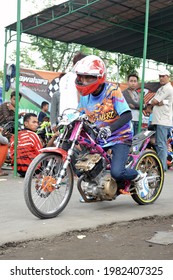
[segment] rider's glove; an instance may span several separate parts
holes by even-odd
[[[101,127],[98,134],[98,138],[103,139],[101,140],[106,140],[107,138],[111,136],[111,134],[112,134],[109,126],[105,126],[107,127]]]

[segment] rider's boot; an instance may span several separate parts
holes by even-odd
[[[139,194],[142,198],[146,196],[147,196],[147,195],[149,191],[149,187],[147,177],[147,173],[143,173],[139,170],[138,169],[138,174],[136,178],[133,180],[131,181],[135,184],[134,185],[137,189],[139,193]]]

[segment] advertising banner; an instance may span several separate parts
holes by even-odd
[[[59,86],[59,76],[62,72],[56,72],[37,70],[24,68],[20,68],[20,72],[19,79],[20,84],[19,91],[21,92],[22,96],[22,97],[19,104],[19,112],[24,112],[28,113],[30,112],[38,114],[40,112],[41,108],[41,103],[46,100],[49,104],[49,113],[51,108],[50,104],[51,102],[51,98],[54,92],[58,90]],[[11,81],[9,92],[8,90],[5,95],[5,99],[8,100],[10,99],[10,95],[11,91],[15,90],[15,79]]]

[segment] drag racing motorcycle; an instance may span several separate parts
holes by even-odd
[[[97,142],[98,128],[88,120],[87,115],[80,115],[79,111],[72,109],[67,109],[62,114],[59,121],[58,128],[60,132],[56,147],[43,148],[40,153],[31,163],[27,171],[24,181],[24,193],[25,201],[30,211],[37,217],[41,219],[53,218],[60,214],[64,210],[68,203],[72,194],[74,183],[74,175],[77,174],[77,188],[84,201],[87,203],[102,201],[111,201],[116,199],[120,195],[119,191],[119,187],[116,181],[110,176],[111,157],[111,153],[108,149],[107,153]],[[149,186],[149,192],[145,197],[141,197],[136,187],[129,181],[125,181],[125,189],[126,193],[130,194],[134,201],[141,205],[146,205],[154,202],[159,196],[162,190],[164,179],[164,174],[162,164],[155,151],[146,148],[154,132],[146,130],[134,136],[133,142],[127,163],[127,167],[137,169],[147,173],[147,178]]]

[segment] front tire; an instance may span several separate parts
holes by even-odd
[[[159,158],[155,152],[151,151],[145,151],[140,157],[137,162],[134,168],[137,170],[139,170],[144,173],[146,172],[147,174],[148,183],[149,187],[149,191],[147,195],[146,196],[142,198],[139,194],[137,189],[136,188],[131,190],[132,197],[138,204],[143,205],[150,204],[154,202],[159,196],[162,190],[164,181],[164,172],[162,164]]]
[[[64,163],[62,159],[61,155],[54,153],[42,153],[37,156],[32,162],[29,167],[26,174],[24,182],[24,196],[26,204],[32,214],[41,219],[46,219],[55,217],[62,212],[68,203],[72,194],[73,186],[73,174],[72,170],[71,165],[68,165],[64,176],[60,184],[56,186],[57,179],[60,172]]]

